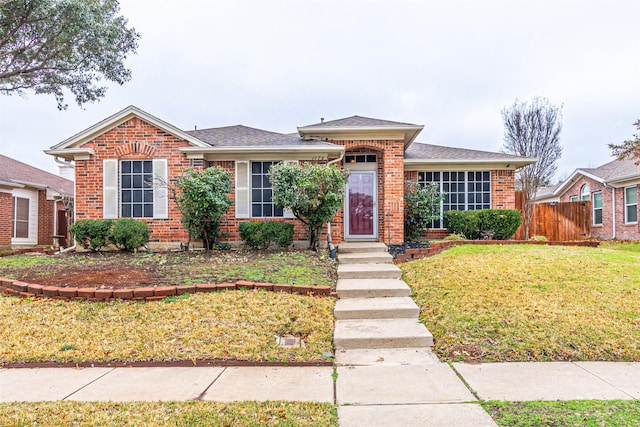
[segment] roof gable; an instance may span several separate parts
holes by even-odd
[[[16,187],[28,186],[49,188],[59,193],[69,195],[73,195],[74,189],[74,185],[73,181],[67,179],[40,169],[0,154],[0,182],[4,182],[8,184],[15,184]]]

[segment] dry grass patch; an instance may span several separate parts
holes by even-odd
[[[640,361],[640,253],[621,249],[537,246],[532,245],[478,246],[466,245],[454,248],[438,256],[403,264],[404,277],[413,289],[414,297],[421,308],[421,318],[434,335],[437,354],[447,360],[513,361],[580,360]]]
[[[0,403],[0,425],[9,427],[42,425],[52,427],[75,426],[79,427],[100,426],[134,426],[138,427],[175,426],[207,427],[212,426],[337,426],[337,411],[333,405],[325,403],[271,402],[239,402],[227,403],[198,401],[182,402],[129,402],[125,403],[105,402],[80,402],[65,401],[61,402],[13,403]]]
[[[0,363],[44,361],[65,362],[110,361],[163,361],[213,359],[217,358],[256,361],[322,361],[322,352],[332,352],[333,310],[334,298],[307,296],[251,290],[190,295],[153,303],[123,302],[108,303],[64,302],[42,299],[33,300],[0,295]],[[304,338],[306,346],[299,348],[282,348],[276,345],[274,335],[290,334]]]

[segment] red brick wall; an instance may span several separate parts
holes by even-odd
[[[492,192],[491,196],[493,209],[515,209],[515,170],[492,170],[491,174]]]
[[[46,200],[46,190],[38,190],[38,230],[37,245],[50,245],[53,243],[54,225],[54,200]]]
[[[588,184],[591,196],[596,192],[602,192],[603,203],[602,216],[602,225],[592,225],[591,230],[591,237],[606,239],[614,238],[625,240],[635,240],[640,239],[640,231],[638,223],[624,224],[625,215],[624,196],[624,188],[611,188],[599,182],[584,176],[580,176],[580,178],[567,189],[560,197],[561,202],[569,202],[572,195],[580,197],[580,191],[583,185]],[[615,237],[614,234],[614,220],[612,194],[615,190]],[[635,187],[640,191],[640,186]]]
[[[168,175],[170,180],[180,175],[185,168],[191,166],[189,161],[179,148],[189,146],[187,142],[153,126],[138,118],[133,118],[85,144],[82,148],[93,148],[95,153],[90,160],[76,160],[76,220],[85,219],[103,219],[103,159],[167,159]],[[151,242],[187,242],[188,234],[180,222],[181,216],[174,201],[170,199],[168,204],[169,210],[168,219],[144,219],[149,225],[151,229]]]
[[[10,247],[11,243],[12,228],[12,224],[11,222],[13,217],[12,213],[13,199],[11,193],[0,192],[0,247]]]

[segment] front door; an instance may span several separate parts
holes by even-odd
[[[355,171],[351,170],[348,180],[348,189],[346,201],[346,238],[377,238],[377,183],[375,171]]]

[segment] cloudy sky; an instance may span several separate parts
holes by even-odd
[[[56,163],[41,152],[131,104],[184,130],[240,124],[278,132],[294,132],[296,127],[353,115],[358,115],[425,125],[419,142],[500,152],[503,135],[501,110],[518,100],[546,97],[554,104],[563,106],[563,131],[561,136],[564,152],[556,177],[565,177],[576,168],[601,165],[611,159],[607,143],[625,141],[636,131],[631,124],[640,117],[640,0],[459,1],[452,0],[337,1],[293,0],[289,1],[121,0],[121,12],[142,36],[137,54],[126,60],[134,76],[125,86],[112,86],[103,101],[80,108],[68,96],[69,110],[58,112],[54,98],[44,95],[0,96],[0,153],[56,173]]]

